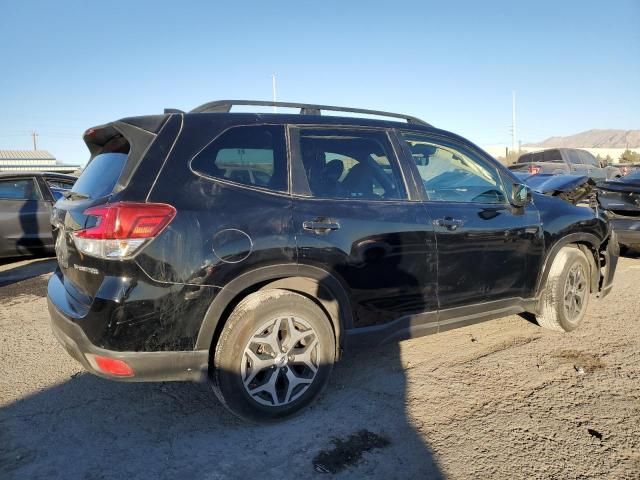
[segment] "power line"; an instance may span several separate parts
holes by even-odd
[[[517,136],[516,113],[516,94],[515,89],[512,93],[512,148],[515,153],[518,146],[517,140]]]

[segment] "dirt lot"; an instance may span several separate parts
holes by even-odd
[[[47,275],[39,275],[53,266],[52,261],[0,265],[0,344],[0,479],[192,478],[197,479],[256,478],[543,478],[640,478],[640,258],[622,258],[613,293],[603,301],[593,299],[584,326],[574,333],[562,335],[546,331],[517,316],[389,346],[370,354],[347,359],[339,365],[325,394],[311,409],[283,424],[266,427],[247,425],[235,419],[219,405],[206,384],[118,384],[89,375],[60,348],[49,329],[45,298]],[[337,475],[317,471],[341,469]]]

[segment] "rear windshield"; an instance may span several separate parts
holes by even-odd
[[[112,192],[127,160],[128,155],[124,153],[102,153],[93,158],[84,170],[72,188],[73,192],[81,193],[87,195],[92,198],[97,198],[108,195]]]
[[[563,163],[563,161],[561,153],[559,150],[547,150],[543,152],[543,161],[546,162]]]
[[[559,150],[546,150],[533,153],[523,154],[525,155],[520,156],[517,163],[533,163],[544,162],[561,163],[563,162],[561,154]]]

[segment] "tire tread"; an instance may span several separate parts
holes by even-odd
[[[563,325],[561,315],[561,310],[563,307],[563,298],[559,298],[559,292],[564,290],[560,287],[559,283],[564,281],[564,273],[573,262],[580,258],[589,266],[588,261],[585,255],[577,246],[571,245],[562,248],[554,260],[547,279],[547,283],[541,297],[540,313],[535,317],[540,326],[554,331],[565,332],[571,330]],[[587,300],[590,293],[588,291]]]

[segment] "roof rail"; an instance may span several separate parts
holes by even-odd
[[[300,108],[300,115],[320,115],[323,110],[328,111],[332,111],[356,113],[402,119],[411,124],[417,124],[431,126],[430,124],[416,117],[408,115],[395,113],[365,109],[300,103],[286,102],[263,101],[241,100],[219,100],[203,104],[192,110],[191,113],[209,113],[213,112],[228,113],[233,106],[241,105],[246,106],[265,106],[295,108]]]

